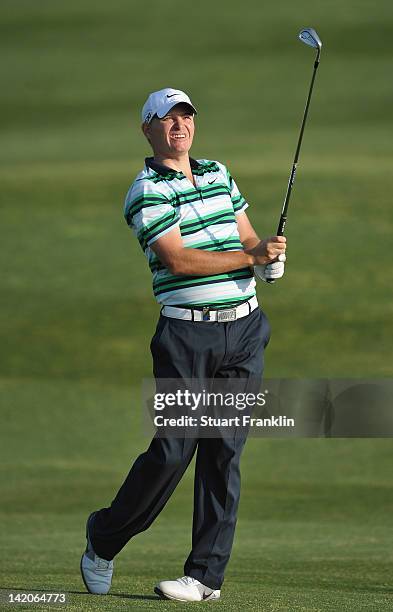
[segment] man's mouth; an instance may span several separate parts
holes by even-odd
[[[176,139],[185,139],[186,137],[186,135],[184,134],[170,134],[170,137]]]

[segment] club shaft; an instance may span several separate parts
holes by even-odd
[[[318,50],[317,58],[314,63],[314,67],[311,81],[303,117],[298,141],[293,164],[290,174],[286,193],[283,205],[280,219],[277,231],[277,236],[283,236],[287,219],[287,212],[292,188],[295,180],[298,161],[306,122],[311,98],[317,69],[319,65],[320,51]]]

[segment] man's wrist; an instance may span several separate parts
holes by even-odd
[[[250,267],[255,265],[255,256],[247,250],[244,250],[244,255],[245,255],[247,259],[247,263],[246,265]]]

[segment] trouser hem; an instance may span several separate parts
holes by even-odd
[[[192,569],[188,570],[184,568],[185,575],[190,576],[202,583],[203,585],[208,587],[214,590],[220,590],[223,582],[223,580],[219,581],[207,573],[205,573],[200,570],[196,569]]]

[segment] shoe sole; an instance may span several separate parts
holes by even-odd
[[[89,594],[95,594],[90,591],[88,586],[85,580],[82,568],[82,563],[84,554],[83,553],[81,558],[80,565],[80,571],[83,582]]]
[[[155,586],[154,591],[161,599],[168,600],[172,600],[182,602],[188,602],[188,600],[172,597],[169,596],[165,594],[157,587],[156,588]]]
[[[161,599],[175,601],[183,602],[188,603],[193,603],[189,601],[191,600],[176,598],[177,597],[172,597],[163,593],[158,587],[154,587],[154,591]],[[199,601],[201,602],[206,601],[217,601],[221,599],[219,598],[210,598],[210,596],[206,598]]]
[[[82,563],[83,559],[85,552],[84,554],[83,552],[80,562],[80,571],[82,579],[88,593],[95,595],[96,593],[91,592],[85,580],[82,568]],[[95,513],[96,512],[92,512],[89,516],[86,523],[86,543],[87,541],[85,553],[86,551],[88,546],[88,526],[90,519]]]

